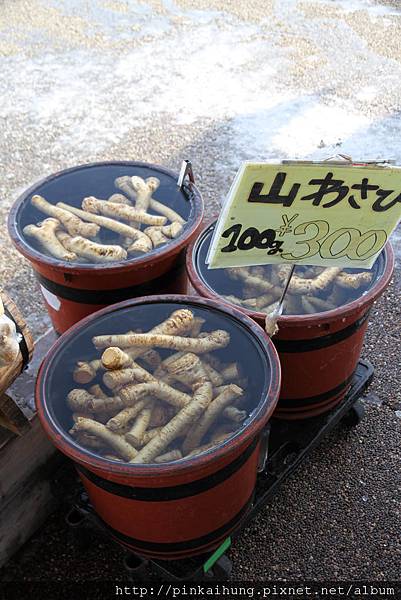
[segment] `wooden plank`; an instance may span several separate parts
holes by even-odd
[[[0,426],[0,451],[11,439],[15,438],[15,434],[8,430]]]
[[[1,449],[0,456],[0,513],[4,508],[11,500],[13,495],[37,469],[44,466],[57,451],[44,434],[37,417],[34,417],[31,423],[32,427],[25,435],[9,440],[6,446]]]
[[[43,524],[48,516],[56,507],[56,501],[52,495],[49,481],[45,479],[40,480],[34,480],[30,486],[26,486],[24,490],[13,499],[13,502],[9,502],[6,508],[0,511],[0,566],[7,562],[16,551],[28,540],[38,527]]]
[[[18,435],[21,435],[30,429],[29,421],[28,420],[11,397],[6,394],[2,394],[0,397],[0,425],[5,428]]]
[[[20,437],[0,427],[0,565],[7,561],[43,523],[52,510],[56,507],[57,503],[51,492],[51,480],[63,457],[49,441],[41,427],[38,417],[34,414],[30,419],[29,429]],[[54,339],[52,332],[48,332],[38,342],[34,357],[29,366],[16,380],[9,391],[14,397],[19,398],[19,403],[28,414],[32,413],[28,406],[32,405],[32,401],[37,370],[40,363]]]

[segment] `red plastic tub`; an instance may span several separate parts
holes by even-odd
[[[177,185],[178,175],[162,166],[139,162],[104,162],[79,166],[56,173],[37,183],[21,195],[11,209],[8,222],[9,234],[17,249],[31,262],[56,332],[61,334],[79,320],[105,306],[134,297],[156,293],[187,293],[187,284],[185,269],[185,251],[188,244],[197,234],[203,215],[203,200],[197,188],[191,183],[186,183],[181,190]],[[119,191],[113,184],[116,177],[137,175],[145,179],[150,176],[160,179],[160,187],[154,192],[155,197],[180,213],[187,222],[181,235],[164,246],[155,249],[145,255],[118,262],[97,264],[68,263],[46,255],[34,247],[22,232],[25,225],[43,220],[46,216],[30,205],[30,199],[36,193],[52,203],[63,201],[79,208],[84,197],[93,196],[103,199]]]
[[[273,342],[278,352],[282,369],[282,383],[280,397],[274,416],[288,420],[308,418],[326,412],[341,401],[349,387],[360,356],[372,304],[384,291],[391,279],[394,266],[394,256],[389,242],[373,266],[375,277],[374,283],[364,295],[349,303],[332,310],[313,314],[301,315],[282,315],[278,321],[279,331],[273,338]],[[191,285],[200,296],[219,300],[225,306],[233,306],[216,292],[216,288],[222,293],[232,293],[228,291],[224,292],[224,269],[207,270],[205,259],[214,227],[214,223],[205,228],[196,240],[189,246],[187,254],[187,271]],[[236,307],[264,327],[266,314]]]
[[[210,300],[187,296],[166,296],[139,298],[108,307],[86,318],[63,335],[50,350],[39,371],[36,388],[36,402],[40,421],[51,441],[74,462],[96,512],[116,540],[138,554],[168,560],[199,554],[214,548],[241,523],[252,503],[259,455],[260,435],[276,406],[280,384],[280,366],[274,346],[257,324],[239,311]],[[68,433],[72,423],[71,412],[64,401],[67,391],[76,385],[72,379],[72,368],[77,356],[93,359],[92,335],[137,329],[148,330],[176,309],[190,309],[195,315],[207,319],[204,328],[207,332],[221,327],[230,332],[231,339],[227,348],[215,351],[222,361],[241,361],[247,381],[246,409],[248,416],[228,439],[199,454],[170,463],[131,464],[105,458],[98,452],[86,448]]]

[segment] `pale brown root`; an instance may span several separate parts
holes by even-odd
[[[276,270],[276,275],[279,280],[282,284],[286,281],[288,277],[292,267],[290,264],[282,264],[281,266],[280,264]]]
[[[150,204],[150,208],[156,212],[166,217],[171,223],[177,222],[183,226],[186,222],[184,218],[171,208],[156,200],[151,197]]]
[[[220,444],[225,441],[232,436],[235,432],[233,429],[232,431],[224,433],[222,433],[219,435],[214,435],[211,440],[212,443],[216,445]]]
[[[244,308],[246,304],[246,300],[239,298],[233,295],[223,295],[223,298],[227,301],[235,305],[242,306],[244,306]]]
[[[97,199],[96,197],[91,196],[84,199],[82,203],[82,209],[93,214],[98,214],[118,220],[119,218],[130,222],[146,224],[152,226],[163,226],[166,222],[166,218],[162,216],[150,215],[135,208],[124,204]]]
[[[156,428],[166,425],[169,421],[177,412],[178,408],[164,403],[159,403],[154,406],[150,422],[149,427]]]
[[[250,274],[259,278],[266,278],[265,266],[256,266],[250,267]]]
[[[205,319],[204,319],[200,317],[195,317],[193,321],[193,325],[189,333],[190,337],[198,337],[205,322]]]
[[[181,409],[161,431],[158,435],[153,438],[147,445],[143,447],[135,458],[129,461],[133,463],[150,463],[158,456],[177,438],[187,426],[197,420],[207,408],[212,398],[212,387],[210,382],[206,382],[197,388],[192,399],[188,405]]]
[[[308,294],[312,295],[317,292],[324,290],[329,287],[331,283],[335,280],[341,271],[341,267],[328,267],[319,275],[313,279],[308,279],[293,275],[289,286],[290,293],[299,295]]]
[[[134,200],[134,202],[136,198],[136,194],[131,184],[131,178],[128,176],[122,176],[115,179],[114,183],[117,188],[121,190],[127,195],[130,200]]]
[[[82,237],[80,236],[71,237],[67,232],[60,231],[56,234],[58,239],[67,250],[74,253],[78,256],[100,263],[114,262],[127,259],[127,252],[120,245],[108,245],[100,244]]]
[[[194,352],[192,353],[199,354],[226,347],[230,340],[230,336],[228,332],[223,330],[218,330],[205,334],[205,337],[191,338],[178,336],[158,334],[152,333],[103,336],[97,336],[92,339],[97,348],[102,347],[104,337],[108,337],[110,345],[122,348],[126,348],[131,346],[167,348],[172,350]]]
[[[113,449],[123,458],[128,461],[131,461],[137,455],[137,451],[121,436],[109,430],[106,426],[91,419],[78,419],[78,420],[74,427],[75,427],[77,431],[83,431],[95,436],[100,440]]]
[[[261,294],[261,293],[260,289],[245,284],[242,289],[242,298],[245,303],[248,299],[251,299]],[[273,293],[274,290],[272,288],[271,292]]]
[[[144,231],[145,234],[149,237],[152,242],[154,248],[156,248],[167,243],[169,240],[162,232],[159,228],[155,227],[147,227]]]
[[[181,234],[183,230],[183,226],[178,222],[174,222],[169,225],[149,227],[143,231],[152,239],[154,246],[161,245],[161,243],[166,243],[170,239],[175,239]]]
[[[179,460],[183,458],[181,451],[177,449],[171,451],[161,455],[157,456],[154,461],[156,463],[160,463],[171,462]]]
[[[312,266],[303,270],[302,275],[303,278],[312,279],[316,277],[321,273],[316,272],[314,267]]]
[[[224,423],[220,425],[219,425],[211,431],[209,433],[209,440],[213,442],[213,439],[218,437],[219,438],[224,435],[235,433],[236,430],[233,430],[233,426],[232,423]]]
[[[199,446],[203,438],[220,413],[236,398],[243,394],[243,390],[234,384],[229,384],[225,390],[214,399],[212,401],[198,421],[191,428],[187,434],[183,444],[183,451],[187,453]]]
[[[247,299],[244,303],[246,306],[254,310],[260,309],[261,308],[266,305],[271,303],[276,299],[274,294],[267,293],[257,297]]]
[[[154,428],[146,430],[142,438],[142,442],[141,442],[143,446],[150,442],[150,440],[154,438],[157,434],[158,435],[163,428],[164,424],[163,426],[154,427]]]
[[[244,410],[240,410],[237,408],[233,406],[229,406],[224,409],[222,413],[224,417],[236,423],[240,423],[246,419],[247,417],[247,412]]]
[[[120,244],[124,249],[128,250],[129,246],[130,248],[133,242],[132,239],[124,236],[120,236]],[[134,227],[134,223],[132,222],[130,223],[131,227]]]
[[[223,363],[218,359],[218,358],[211,353],[207,353],[203,355],[202,356],[202,361],[205,362],[210,365],[216,370],[220,372],[228,365]]]
[[[117,347],[108,347],[103,353],[101,358],[101,362],[104,367],[108,370],[121,369],[127,366],[132,364],[132,360],[130,356],[119,348]]]
[[[129,206],[133,206],[132,205],[129,199],[125,196],[123,194],[115,193],[116,194],[112,194],[108,199],[108,202],[116,203]]]
[[[333,289],[331,293],[328,297],[327,299],[336,306],[336,307],[341,305],[346,301],[347,295],[346,289],[338,285],[336,281],[335,280],[333,287]]]
[[[190,310],[186,309],[180,309],[175,311],[163,322],[151,329],[149,333],[156,334],[171,335],[171,336],[184,334],[185,332],[189,331],[193,324],[194,316]],[[126,344],[127,338],[132,334],[122,334],[118,335],[110,335],[96,336],[91,339],[97,349],[102,349],[111,346],[117,346],[121,348],[128,348],[131,344]],[[134,359],[142,355],[149,350],[147,348],[137,348],[129,351],[129,355]]]
[[[304,311],[303,310],[301,298],[300,296],[295,296],[287,292],[287,293],[284,300],[284,304],[285,312],[288,314],[299,314]]]
[[[73,378],[75,382],[82,384],[86,384],[91,382],[96,376],[98,371],[102,366],[101,360],[96,359],[88,362],[78,361],[74,369],[73,374]]]
[[[249,379],[245,377],[243,377],[241,378],[236,380],[235,383],[245,390],[247,387],[249,383]],[[235,403],[239,404],[239,400]]]
[[[158,188],[160,184],[160,180],[155,177],[149,177],[145,180],[138,176],[131,176],[131,186],[135,194],[135,206],[138,210],[143,211],[147,211],[150,205],[150,201],[153,193]]]
[[[358,289],[369,284],[372,279],[372,272],[365,271],[367,272],[353,273],[348,273],[344,272],[339,274],[336,279],[337,285],[343,288],[348,289]]]
[[[34,195],[31,199],[31,204],[37,208],[37,209],[46,214],[57,219],[72,236],[79,235],[85,237],[95,237],[98,233],[100,229],[98,225],[83,222],[80,218],[72,214],[64,209],[49,203],[42,197],[38,195]]]
[[[240,369],[238,363],[234,362],[226,365],[221,371],[221,377],[222,375],[224,381],[226,382],[230,382],[232,381],[240,378],[242,374],[241,375]]]
[[[197,384],[203,383],[208,380],[208,376],[199,357],[192,353],[185,353],[174,360],[164,364],[169,374],[179,381],[190,387]]]
[[[146,369],[139,365],[137,362],[133,361],[131,367],[134,371],[134,378],[138,383],[142,383],[153,382],[157,381],[156,377],[152,374]]]
[[[145,362],[147,366],[148,366],[152,369],[156,369],[161,363],[161,359],[160,354],[155,350],[151,349],[147,351],[144,354],[139,357],[141,361]],[[128,355],[129,354],[129,350],[127,350]]]
[[[211,449],[215,447],[216,446],[216,442],[211,442],[206,444],[199,446],[190,452],[186,454],[184,453],[185,454],[185,458],[188,458],[194,456]]]
[[[320,310],[324,311],[331,310],[337,307],[334,304],[328,300],[324,300],[320,298],[313,296],[309,297],[308,296],[309,303],[313,305],[315,308],[317,313]]]
[[[180,351],[179,352],[175,352],[164,359],[154,375],[157,376],[156,373],[158,373],[161,377],[168,373],[167,369],[169,365],[170,365],[187,353]]]
[[[262,292],[266,292],[268,293],[275,289],[275,286],[271,283],[262,278],[252,275],[241,267],[236,267],[232,268],[227,268],[226,270],[228,274],[232,279],[237,280],[243,281],[247,285],[259,290]]]
[[[105,424],[114,416],[118,413],[120,409],[116,408],[114,408],[111,410],[103,411],[94,413],[91,418],[92,418],[103,424]]]
[[[141,411],[136,418],[129,431],[125,436],[126,440],[134,446],[136,447],[140,446],[144,434],[149,425],[153,408],[153,401],[144,408]]]
[[[93,412],[92,414],[89,410],[88,412],[73,412],[72,414],[72,418],[75,424],[80,418],[89,418],[93,419]]]
[[[96,413],[100,412],[104,412],[115,411],[116,413],[120,410],[124,408],[124,404],[119,396],[110,397],[108,396],[105,398],[93,398],[89,401],[88,405],[91,410]]]
[[[181,392],[161,381],[155,381],[153,382],[127,385],[119,390],[119,395],[126,406],[132,406],[145,395],[152,395],[168,403],[169,404],[180,408],[185,406],[190,403],[191,398],[188,394]]]
[[[94,385],[92,385],[89,389],[89,391],[94,397],[104,399],[108,399],[109,397],[100,386],[101,385],[96,384]]]
[[[312,314],[316,313],[316,311],[315,307],[311,304],[310,299],[309,297],[305,296],[304,295],[301,299],[302,307],[303,307],[303,311],[308,314]]]
[[[74,436],[77,442],[82,445],[89,449],[94,449],[98,450],[104,448],[105,445],[103,441],[93,435],[88,434],[83,431],[76,431],[73,427],[69,433]]]
[[[133,237],[133,242],[127,249],[128,254],[135,252],[139,252],[144,253],[148,252],[153,249],[153,245],[151,239],[144,233],[138,229],[136,236]]]
[[[107,371],[103,376],[103,382],[109,389],[113,390],[126,385],[135,381],[135,377],[136,371],[132,368],[125,368],[111,371]]]
[[[116,455],[107,452],[102,454],[102,457],[106,459],[116,461],[123,462],[123,459],[122,459]]]
[[[60,223],[57,219],[49,218],[36,225],[28,225],[24,227],[23,232],[27,237],[32,237],[38,241],[43,248],[45,250],[53,257],[69,262],[77,260],[77,255],[73,252],[68,251],[62,244],[57,237],[56,232],[60,228]]]
[[[122,235],[136,240],[138,236],[138,230],[130,226],[110,218],[94,214],[60,202],[56,205],[66,210],[67,210],[86,221],[93,223]]]
[[[189,331],[193,325],[195,317],[191,310],[187,309],[178,309],[171,314],[167,319],[158,325],[151,329],[149,333],[175,336],[173,335],[181,335]]]
[[[228,388],[229,384],[223,384],[225,385],[218,386],[213,389],[213,398],[217,397],[219,395],[225,390]]]
[[[278,287],[280,287],[282,286],[282,282],[281,282],[279,277],[277,271],[276,265],[271,265],[270,274],[270,280],[272,284]]]
[[[161,232],[166,236],[169,238],[174,239],[178,237],[182,232],[183,230],[183,226],[181,223],[177,222],[173,222],[168,225],[165,225],[161,227]]]
[[[131,360],[131,365],[129,368],[119,369],[113,371],[109,371],[104,374],[103,379],[104,384],[110,389],[118,388],[132,382],[140,383],[151,382],[155,382],[156,378],[150,373],[135,362]]]
[[[216,370],[209,364],[207,362],[203,362],[203,367],[206,373],[208,378],[214,387],[217,387],[223,385],[224,381],[224,379],[221,373],[220,373]]]
[[[145,398],[145,399],[138,401],[134,406],[125,408],[119,412],[117,414],[107,421],[107,428],[113,431],[119,431],[125,427],[134,418],[148,405],[149,399]]]
[[[67,398],[67,403],[70,409],[74,412],[94,412],[90,404],[93,398],[93,396],[83,389],[73,389],[68,393]]]

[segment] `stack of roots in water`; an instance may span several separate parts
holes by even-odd
[[[122,334],[96,336],[91,339],[98,354],[93,360],[76,362],[73,373],[74,382],[81,385],[68,393],[67,402],[72,412],[73,426],[69,433],[82,445],[111,460],[134,463],[158,463],[178,461],[211,449],[231,437],[241,426],[249,414],[245,407],[247,383],[237,362],[223,363],[213,353],[230,346],[230,333],[225,330],[202,331],[206,320],[197,316],[189,309],[180,309],[175,311],[164,321],[145,333],[132,331]],[[93,383],[100,378],[102,383]],[[163,350],[163,358],[158,350]]]
[[[332,310],[359,297],[370,286],[373,276],[372,271],[364,271],[348,273],[338,267],[319,267],[307,266],[297,268],[291,279],[285,298],[283,314],[309,314]],[[225,270],[230,279],[240,284],[240,291],[233,295],[223,295],[225,299],[231,303],[252,311],[270,314],[276,308],[291,268],[291,265],[269,265],[265,266],[229,268]]]
[[[154,249],[167,244],[172,240],[180,236],[186,222],[182,216],[168,206],[153,198],[152,194],[158,189],[160,182],[156,177],[150,177],[145,180],[137,176],[123,176],[115,180],[115,187],[124,193],[114,193],[106,201],[92,196],[84,198],[80,209],[65,202],[51,203],[39,195],[34,195],[31,199],[31,204],[38,210],[48,216],[43,221],[25,226],[23,231],[26,236],[36,241],[41,251],[50,256],[69,263],[79,262],[96,263],[106,263],[120,261],[144,255]],[[113,243],[103,243],[106,233],[108,238],[112,238]]]

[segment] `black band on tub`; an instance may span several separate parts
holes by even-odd
[[[297,353],[318,350],[333,345],[342,341],[353,335],[359,329],[360,329],[368,318],[370,310],[370,308],[363,316],[347,327],[336,332],[323,336],[315,338],[300,340],[295,340],[277,339],[273,337],[272,340],[278,352],[289,353]]]
[[[103,478],[97,475],[78,464],[75,465],[79,472],[96,486],[112,494],[129,499],[142,501],[159,502],[172,501],[196,495],[206,491],[218,485],[230,477],[246,463],[256,448],[259,439],[257,436],[240,456],[218,471],[206,477],[188,483],[175,486],[156,488],[134,487],[123,485]]]
[[[104,305],[112,304],[139,296],[144,296],[153,294],[171,282],[184,267],[185,260],[181,257],[174,268],[163,275],[147,282],[127,287],[107,290],[91,290],[68,287],[50,280],[35,271],[35,274],[39,282],[45,289],[59,297],[70,301],[83,304]]]
[[[354,373],[352,375],[345,379],[342,383],[328,391],[311,397],[290,399],[284,398],[280,398],[277,407],[278,411],[281,408],[295,408],[300,409],[304,407],[309,405],[313,406],[314,405],[336,397],[351,383]]]
[[[181,542],[167,543],[150,542],[133,538],[116,530],[106,523],[97,515],[103,525],[111,535],[124,545],[145,551],[166,554],[171,554],[179,552],[184,552],[188,550],[199,548],[218,540],[227,534],[233,529],[237,527],[251,506],[254,496],[253,492],[250,497],[238,513],[231,519],[221,527],[203,536]]]

